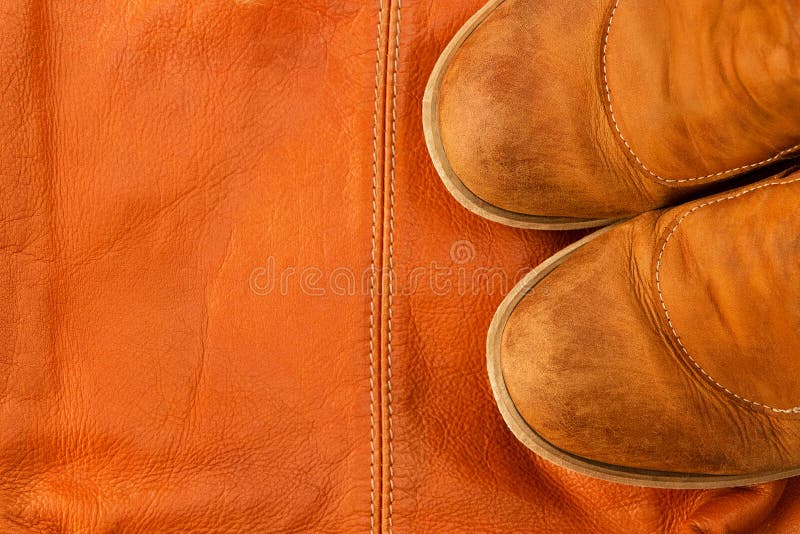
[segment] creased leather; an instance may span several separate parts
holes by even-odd
[[[614,0],[615,4],[606,29],[604,64],[606,75],[604,87],[607,107],[618,136],[647,178],[678,187],[704,182],[718,181],[769,163],[800,147],[800,52],[799,3],[793,0],[682,0],[672,1]]]

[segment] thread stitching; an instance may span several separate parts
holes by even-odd
[[[393,416],[392,360],[393,290],[394,265],[393,257],[394,251],[395,184],[396,169],[397,93],[398,60],[400,45],[401,11],[402,4],[401,0],[397,0],[397,4],[393,67],[391,146],[391,162],[389,212],[389,251],[388,260],[389,264],[387,330],[387,407],[388,419],[387,423],[389,436],[388,453],[389,486],[388,501],[388,532],[392,534],[393,526],[394,480],[394,468],[393,443],[394,439]]]
[[[375,375],[374,366],[375,358],[374,354],[375,344],[375,306],[376,264],[377,254],[376,250],[377,240],[377,209],[378,143],[379,90],[380,48],[383,12],[382,8],[383,0],[378,0],[378,17],[376,42],[373,133],[373,147],[372,206],[371,255],[370,297],[369,338],[369,391],[370,405],[369,409],[370,417],[370,534],[374,534],[375,530]]]
[[[664,241],[657,259],[655,273],[656,285],[662,309],[673,335],[682,351],[690,361],[693,366],[709,381],[715,386],[729,396],[747,404],[781,414],[794,413],[800,413],[800,406],[785,409],[775,408],[764,403],[745,398],[725,387],[711,376],[692,356],[684,345],[673,324],[662,291],[660,273],[663,256],[668,243],[677,230],[680,224],[688,217],[702,208],[725,201],[735,199],[754,191],[777,185],[788,185],[800,181],[800,177],[787,181],[775,181],[761,184],[725,197],[721,197],[695,206],[684,213],[674,225]]]
[[[726,170],[692,178],[676,179],[664,178],[645,165],[624,136],[614,114],[611,92],[607,74],[607,49],[614,18],[621,0],[616,0],[610,15],[605,34],[602,52],[602,66],[606,97],[610,116],[618,137],[641,168],[657,180],[668,183],[681,183],[697,181],[721,176],[732,173],[751,169],[765,165],[775,161],[790,153],[800,149],[800,144],[788,148],[767,159],[754,163]]]

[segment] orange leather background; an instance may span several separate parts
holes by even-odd
[[[484,369],[484,335],[492,314],[513,280],[579,235],[520,231],[485,222],[461,209],[440,184],[425,150],[420,113],[422,90],[438,53],[480,2],[462,0],[365,3],[361,1],[181,0],[34,2],[11,0],[0,6],[0,368],[0,532],[509,532],[679,532],[697,524],[707,532],[800,532],[800,485],[776,483],[749,490],[690,492],[635,489],[590,480],[547,465],[514,440],[495,409]],[[472,279],[491,267],[496,285]]]

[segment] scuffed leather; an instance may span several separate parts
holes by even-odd
[[[226,532],[365,532],[389,531],[389,441],[386,423],[388,292],[375,295],[375,463],[370,470],[370,295],[361,279],[372,267],[372,204],[378,4],[361,2],[182,0],[42,2],[7,1],[0,4],[0,255],[0,531],[9,533]],[[440,50],[480,1],[404,1],[398,59],[393,264],[397,280],[392,301],[392,532],[689,532],[690,526],[789,533],[800,517],[797,482],[732,492],[647,491],[593,481],[545,464],[516,442],[495,410],[485,373],[484,332],[504,291],[446,292],[402,277],[416,267],[495,267],[519,275],[580,235],[514,231],[469,215],[446,193],[426,155],[419,110],[424,83]],[[388,233],[393,61],[387,61],[398,5],[381,5],[377,163],[377,269],[388,273]],[[299,283],[303,269],[320,268],[324,277],[340,266],[357,273],[356,292],[314,294],[326,283]],[[268,292],[270,257],[289,282]],[[471,242],[475,255],[450,255],[454,241]]]
[[[519,213],[551,217],[606,218],[626,217],[705,194],[718,182],[738,176],[796,153],[800,148],[800,83],[800,55],[798,51],[797,5],[796,1],[644,0],[506,0],[500,3],[463,43],[443,78],[439,106],[441,137],[449,163],[462,182],[478,197],[499,208]]]
[[[800,199],[800,171],[659,212],[649,212],[609,230],[582,246],[535,286],[513,312],[504,331],[501,357],[505,382],[517,407],[536,432],[558,448],[589,459],[613,465],[662,472],[712,474],[761,474],[792,470],[800,467],[800,410],[791,410],[796,391],[797,332],[800,327],[800,309],[793,284],[799,259],[792,215]]]

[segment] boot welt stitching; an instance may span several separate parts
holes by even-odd
[[[728,174],[751,169],[771,163],[799,149],[800,143],[779,152],[773,156],[758,162],[726,170],[692,178],[676,179],[668,179],[661,176],[645,165],[624,136],[614,114],[611,93],[607,73],[607,51],[611,29],[618,8],[622,0],[616,0],[611,12],[604,38],[602,52],[602,67],[606,98],[611,119],[617,134],[630,154],[641,168],[657,180],[667,183],[682,183],[702,180],[722,176]]]
[[[795,414],[800,413],[800,406],[783,409],[770,406],[764,403],[748,399],[735,393],[715,380],[692,356],[684,345],[673,324],[662,293],[660,273],[663,256],[667,245],[683,221],[692,214],[705,207],[725,201],[735,199],[752,192],[769,187],[779,185],[788,185],[800,181],[800,177],[785,181],[775,181],[759,185],[730,195],[705,202],[690,209],[683,214],[674,225],[665,240],[660,250],[656,264],[655,276],[657,289],[661,305],[665,315],[667,322],[678,345],[694,367],[711,383],[727,395],[752,406],[766,409],[775,413],[788,414]]]

